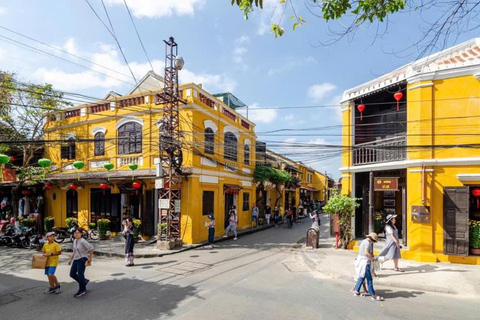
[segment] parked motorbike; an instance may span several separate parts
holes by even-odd
[[[73,228],[68,229],[68,228],[55,227],[51,229],[53,230],[51,231],[55,232],[55,239],[54,241],[58,243],[62,243],[66,240],[64,239],[71,239],[73,236]]]
[[[7,225],[5,232],[0,237],[0,245],[10,245],[12,241],[13,236],[15,236],[16,232],[15,228],[13,225],[9,225],[8,227]]]
[[[45,242],[44,238],[39,234],[35,234],[30,237],[30,249],[35,249],[33,250],[41,251]]]
[[[29,240],[27,240],[26,231],[15,230],[15,234],[12,236],[11,236],[7,245],[11,247],[24,248],[28,248],[29,246]]]

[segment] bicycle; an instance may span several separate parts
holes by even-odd
[[[87,238],[91,239],[92,240],[98,240],[99,238],[99,234],[97,228],[96,230],[94,225],[92,228],[93,222],[91,225],[88,221],[84,221],[83,224],[83,226],[88,226],[88,230],[87,228],[85,228],[87,233]]]

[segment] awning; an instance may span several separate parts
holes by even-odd
[[[224,186],[223,188],[225,193],[231,193],[238,194],[242,187],[238,185],[228,184],[224,184]]]
[[[302,173],[299,169],[291,165],[287,164],[285,168],[286,170],[290,170],[295,172]]]
[[[301,187],[301,190],[304,190],[314,192],[318,192],[321,191],[315,188],[305,187]]]

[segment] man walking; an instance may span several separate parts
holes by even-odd
[[[270,206],[268,205],[266,205],[265,210],[265,216],[267,224],[268,225],[270,224],[270,220],[272,211]]]
[[[254,221],[256,223],[256,227],[258,227],[258,223],[259,209],[256,204],[254,204],[252,210],[252,216],[251,220],[252,226],[253,229],[253,225]]]

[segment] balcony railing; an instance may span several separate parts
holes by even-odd
[[[406,136],[397,136],[399,137],[390,138],[366,143],[355,145],[353,149],[353,165],[361,165],[385,162],[398,161],[406,159]]]

